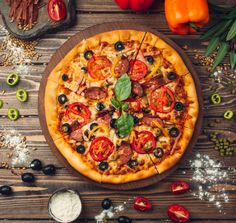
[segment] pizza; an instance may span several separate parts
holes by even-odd
[[[118,184],[126,183],[143,179],[163,173],[175,165],[183,155],[192,137],[199,111],[199,105],[194,81],[187,67],[178,53],[168,44],[158,36],[148,32],[133,30],[115,30],[101,33],[81,41],[58,63],[48,77],[45,92],[44,104],[47,127],[56,147],[71,166],[80,173],[96,182]]]

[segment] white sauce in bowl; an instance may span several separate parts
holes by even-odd
[[[82,208],[82,204],[79,196],[75,191],[67,189],[63,189],[56,192],[52,195],[49,201],[49,214],[58,222],[63,223],[67,223],[72,222],[78,218],[81,212]]]

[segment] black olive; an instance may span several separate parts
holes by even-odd
[[[154,156],[157,158],[161,158],[164,154],[164,150],[161,148],[160,147],[156,148],[153,152]]]
[[[111,119],[110,124],[111,128],[116,128],[116,120],[118,119],[113,119],[115,118]]]
[[[139,122],[139,118],[138,117],[133,115],[133,118],[134,124],[138,124]]]
[[[88,139],[89,135],[89,130],[86,130],[84,133],[84,134]]]
[[[42,162],[39,160],[38,159],[34,159],[30,164],[29,167],[33,170],[35,170],[40,171],[42,168]]]
[[[103,102],[100,102],[96,104],[96,106],[97,110],[101,111],[102,110],[106,107],[105,106]]]
[[[33,174],[31,173],[23,173],[21,176],[22,181],[25,182],[29,183],[34,182],[35,178]]]
[[[124,49],[124,46],[122,42],[121,41],[117,41],[119,42],[116,42],[114,46],[116,51],[120,51]]]
[[[125,216],[120,216],[118,219],[118,223],[132,223],[132,219],[129,218]]]
[[[87,60],[89,60],[93,55],[94,54],[92,50],[86,50],[84,54],[84,58]]]
[[[154,63],[154,59],[153,56],[147,56],[146,58],[149,64],[153,64]]]
[[[81,154],[84,154],[85,150],[86,150],[84,145],[79,145],[76,147],[76,151]]]
[[[65,104],[67,102],[67,98],[66,95],[62,94],[58,96],[58,100],[60,104]]]
[[[174,72],[172,71],[167,74],[167,78],[170,80],[175,80],[177,76],[178,75]]]
[[[8,195],[12,194],[12,188],[11,187],[7,185],[4,185],[0,187],[0,194],[4,195]]]
[[[173,137],[177,137],[179,134],[179,129],[175,127],[172,127],[169,131],[170,136]]]
[[[108,170],[109,164],[105,161],[103,161],[99,163],[99,169],[103,171],[105,171],[107,168]]]
[[[62,80],[65,81],[67,81],[69,78],[67,74],[63,74],[62,76]]]
[[[131,159],[130,159],[127,164],[129,164],[127,165],[131,168],[133,168],[138,165],[138,164],[137,160]]]
[[[42,172],[46,175],[55,175],[56,171],[56,169],[54,165],[50,164],[45,166],[44,166],[42,171],[44,171]]]
[[[183,106],[184,107],[182,102],[176,102],[175,105],[175,107],[174,107],[176,111],[180,111],[183,110]]]
[[[103,209],[107,210],[112,206],[112,202],[109,198],[105,198],[102,202],[101,205]]]
[[[81,70],[85,73],[87,73],[87,68],[86,67],[82,67]]]
[[[96,123],[92,123],[90,126],[90,130],[92,130],[99,125]],[[96,131],[96,130],[95,129],[95,131]]]
[[[71,130],[71,128],[69,124],[68,123],[64,123],[61,128],[64,133],[69,133]]]
[[[144,107],[142,107],[142,112],[145,113],[149,113],[150,111],[150,110]]]

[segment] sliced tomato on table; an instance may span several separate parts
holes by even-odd
[[[177,195],[178,194],[182,194],[188,191],[189,189],[189,184],[183,181],[176,181],[175,183],[174,181],[171,185],[171,189],[172,193]]]
[[[91,113],[87,106],[79,102],[74,102],[76,103],[69,104],[65,113],[66,116],[71,120],[78,120],[80,125],[82,126],[88,123],[89,119],[90,119]]]
[[[167,113],[172,111],[174,109],[175,101],[174,92],[173,94],[172,90],[165,86],[162,86],[152,91],[152,92],[149,99],[151,109],[157,112],[163,113]]]
[[[141,110],[141,102],[137,97],[136,99],[132,98],[129,98],[124,101],[129,104],[129,106],[128,110],[131,110],[137,112]]]
[[[93,56],[89,59],[87,67],[89,75],[94,79],[97,80],[103,80],[107,78],[111,75],[111,66],[112,64],[110,60],[105,56]]]
[[[64,2],[62,1],[64,0],[49,0],[48,2],[47,9],[49,17],[54,21],[59,21],[64,20],[67,14],[67,10]]]
[[[134,203],[134,209],[139,210],[137,211],[142,211],[142,212],[150,210],[152,207],[151,202],[149,201],[150,200],[144,197],[139,196],[135,198]]]
[[[169,206],[168,209],[167,213],[169,218],[173,221],[177,223],[185,223],[189,220],[190,216],[189,211],[184,207],[178,204],[173,204]]]
[[[137,60],[132,60],[130,63],[130,70],[129,75],[131,80],[135,81],[139,81],[140,80],[146,76],[148,72],[148,68],[146,64],[145,63],[141,61],[136,59]]]
[[[139,132],[135,131],[135,135],[132,140],[131,144],[131,148],[136,151],[136,152],[140,154],[144,154],[148,153],[148,154],[152,153],[156,146],[156,140],[154,135],[149,131],[143,131]]]
[[[114,144],[106,137],[100,136],[102,137],[98,137],[93,140],[90,146],[89,152],[94,161],[96,161],[100,162],[106,160],[112,153],[114,149]]]

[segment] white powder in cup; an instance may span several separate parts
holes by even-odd
[[[49,212],[54,219],[59,222],[64,223],[68,223],[73,221],[77,219],[79,216],[81,212],[82,208],[82,204],[79,195],[75,192],[71,190],[63,190],[57,192],[50,198],[49,205]]]

